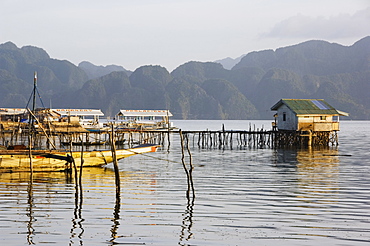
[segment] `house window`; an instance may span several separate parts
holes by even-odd
[[[320,116],[320,120],[326,120],[326,116]]]
[[[286,121],[286,113],[284,111],[283,116],[283,121]]]

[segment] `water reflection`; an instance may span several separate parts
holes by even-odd
[[[69,184],[75,185],[75,180],[74,176],[67,172],[33,172],[32,177],[32,182],[33,186],[43,184],[47,185],[64,184],[71,185]],[[114,171],[109,168],[87,168],[83,170],[82,178],[82,182],[84,183],[92,181],[97,182],[100,184],[109,184],[114,183]],[[30,177],[30,172],[0,172],[0,180],[4,183],[10,184],[14,184],[29,183]],[[132,179],[134,175],[124,171],[124,174],[122,182]],[[83,188],[81,185],[79,189]]]
[[[82,185],[76,191],[74,175],[62,173],[33,173],[32,177],[27,173],[0,173],[0,224],[3,245],[69,245],[167,245],[362,245],[366,245],[370,239],[369,222],[370,199],[368,186],[370,182],[369,143],[367,136],[349,136],[338,149],[275,150],[269,149],[206,150],[192,151],[195,167],[193,172],[196,200],[192,193],[190,182],[186,183],[186,174],[181,163],[181,149],[177,137],[172,143],[171,153],[157,151],[153,156],[162,158],[154,160],[141,156],[133,156],[122,161],[121,183],[122,187],[120,196],[115,196],[115,182],[113,169],[83,169]],[[344,157],[339,153],[351,153],[353,157]],[[190,155],[185,153],[188,168]]]
[[[119,236],[117,236],[117,232],[120,224],[119,219],[120,221],[120,214],[121,204],[120,191],[119,188],[116,192],[116,197],[114,209],[113,214],[113,218],[112,220],[113,224],[110,231],[111,231],[111,238],[110,243],[111,241],[112,245],[116,244],[115,241],[116,238],[119,238]]]
[[[180,236],[179,245],[189,245],[183,241],[188,241],[192,238],[193,234],[191,228],[192,230],[193,222],[193,211],[195,196],[187,196],[187,204],[184,214],[183,212],[183,217]],[[192,186],[188,185],[188,189],[187,194],[188,193],[192,192],[189,189]]]
[[[30,172],[29,177],[29,181],[27,191],[27,205],[28,203],[27,213],[26,213],[28,218],[29,218],[27,226],[27,241],[29,245],[35,244],[33,241],[34,233],[35,231],[33,227],[33,223],[35,219],[33,213],[33,206],[34,208],[33,199],[33,174],[34,173]]]
[[[31,173],[23,172],[18,172],[6,173],[0,172],[0,179],[3,186],[3,190],[7,190],[3,193],[3,207],[12,213],[7,216],[14,215],[10,220],[15,224],[22,222],[21,228],[27,228],[25,232],[17,231],[13,233],[24,235],[23,242],[25,239],[28,245],[40,244],[36,240],[42,235],[59,235],[65,228],[69,233],[69,245],[83,245],[83,236],[85,232],[84,223],[85,220],[82,213],[84,200],[83,193],[84,189],[80,181],[76,186],[74,177],[70,173],[60,172],[35,172]],[[82,180],[89,183],[94,181],[102,185],[106,184],[109,186],[112,182],[110,178],[113,172],[111,169],[95,168],[84,169]],[[57,223],[71,217],[69,227],[63,225],[53,228],[52,224]],[[118,214],[119,208],[119,200],[117,200],[117,207],[114,213]],[[13,201],[17,201],[14,205],[8,206],[6,205]],[[19,219],[23,216],[27,216],[27,220]],[[116,222],[120,217],[115,216]],[[71,184],[74,184],[72,189]],[[68,204],[74,205],[73,207]]]
[[[186,194],[187,200],[187,206],[184,214],[183,215],[182,228],[179,241],[179,245],[188,245],[182,241],[189,241],[192,237],[193,233],[192,233],[191,229],[193,225],[193,211],[195,196],[195,192],[192,173],[194,169],[192,161],[192,156],[189,145],[189,140],[187,136],[183,136],[180,129],[181,144],[182,150],[182,160],[183,168],[186,174],[187,180],[187,190]],[[185,149],[187,150],[188,158],[188,165],[185,160],[186,158]]]
[[[275,150],[275,164],[280,167],[295,167],[297,172],[299,176],[305,176],[306,178],[300,177],[304,180],[311,182],[315,182],[319,180],[328,180],[324,177],[335,175],[338,175],[339,154],[337,148],[333,148],[317,149],[312,148],[308,149],[290,149],[286,150],[282,149]]]
[[[275,157],[277,167],[287,170],[287,168],[294,171],[296,174],[296,179],[297,187],[300,191],[298,197],[305,198],[312,197],[313,195],[318,196],[323,196],[329,194],[333,194],[338,190],[339,170],[339,154],[337,148],[329,148],[319,149],[309,148],[311,149],[281,150],[283,149],[276,150]]]
[[[72,227],[70,231],[71,236],[70,237],[70,245],[74,244],[73,242],[73,238],[77,237],[79,240],[79,245],[83,245],[83,241],[82,238],[84,231],[83,224],[84,220],[82,217],[83,192],[82,183],[81,181],[82,177],[82,176],[80,176],[80,181],[75,183],[75,198],[74,205],[75,203],[74,212],[74,216],[72,219]],[[66,174],[67,180],[69,175],[68,172]],[[79,229],[79,233],[75,232]]]

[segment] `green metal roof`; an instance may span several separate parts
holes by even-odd
[[[330,105],[322,99],[281,99],[280,101],[276,103],[272,108],[271,106],[271,110],[278,110],[278,108],[284,104],[285,105],[293,111],[297,115],[304,115],[308,114],[323,115],[321,114],[330,115],[339,115],[348,116],[348,113],[343,112],[337,110]]]

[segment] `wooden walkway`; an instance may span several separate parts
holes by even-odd
[[[338,145],[338,137],[337,132],[317,132],[295,131],[280,131],[259,129],[253,130],[226,130],[211,131],[180,131],[182,130],[166,132],[150,131],[140,133],[140,139],[146,141],[149,143],[156,143],[165,146],[166,144],[170,144],[170,134],[177,134],[181,133],[183,136],[184,146],[196,147],[204,149],[209,149],[216,148],[220,149],[247,148],[257,148],[261,149],[266,148],[304,148],[309,146],[316,147],[334,146]]]
[[[321,146],[338,145],[338,139],[337,132],[309,132],[311,133],[296,131],[280,131],[260,129],[250,129],[248,130],[226,130],[224,129],[213,131],[208,130],[204,131],[183,131],[179,130],[163,131],[138,131],[118,130],[114,131],[114,137],[117,145],[127,145],[131,147],[138,144],[147,143],[157,144],[169,148],[171,144],[171,135],[182,134],[185,146],[194,147],[205,149],[217,149],[252,148],[278,148],[307,147],[311,142],[311,146]],[[109,142],[111,131],[87,132],[46,132],[50,134],[44,134],[38,133],[36,138],[34,138],[34,146],[44,147],[48,148],[49,144],[61,146],[71,142],[77,144],[83,142],[84,146],[99,145],[111,144]],[[26,145],[28,138],[28,132],[6,131],[0,130],[0,145],[8,146],[9,145]],[[49,135],[47,142],[45,135]]]
[[[257,131],[227,130],[221,130],[219,131],[182,131],[185,140],[189,142],[190,146],[196,146],[199,148],[217,148],[219,149],[228,148],[232,149],[236,147],[239,148],[268,148],[273,147],[273,140],[274,135],[272,131],[261,130]]]

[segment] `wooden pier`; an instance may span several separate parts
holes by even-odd
[[[316,146],[321,147],[330,145],[334,146],[338,145],[338,139],[337,132],[311,132],[289,131],[277,131],[260,129],[252,130],[224,130],[208,131],[182,131],[184,141],[186,141],[191,148],[212,149],[256,148],[260,149],[269,148],[302,148],[310,146]],[[57,146],[61,146],[72,144],[75,148],[82,145],[86,148],[104,148],[103,145],[110,145],[110,131],[101,131],[99,132],[52,132],[47,139],[43,134],[38,134],[34,139],[33,145],[42,148],[48,148],[52,145]],[[180,130],[170,131],[126,131],[118,130],[114,132],[115,145],[127,145],[131,147],[135,145],[145,143],[158,144],[165,148],[170,146],[171,142],[171,135],[178,135]],[[28,134],[24,132],[20,133],[8,132],[0,131],[0,144],[4,146],[13,146],[26,145],[28,140]]]
[[[269,148],[274,146],[273,141],[274,137],[272,131],[261,130],[253,131],[229,130],[221,130],[219,131],[183,131],[184,139],[190,143],[190,146],[196,147],[204,149],[212,148],[216,148],[220,149],[227,148],[233,149],[234,148]]]
[[[131,147],[135,145],[144,143],[157,144],[169,148],[171,141],[171,135],[179,134],[181,131],[183,135],[183,140],[187,142],[186,146],[195,147],[203,149],[211,149],[258,148],[302,148],[310,146],[316,146],[320,147],[332,145],[338,145],[338,138],[337,131],[318,131],[320,132],[306,131],[266,130],[262,128],[260,129],[250,126],[248,130],[228,130],[222,125],[222,130],[189,131],[173,130],[166,131],[150,130],[137,131],[123,130],[114,130],[115,145],[127,145]],[[87,131],[83,128],[73,127],[51,127],[39,129],[33,139],[33,146],[38,146],[38,148],[48,148],[51,146],[58,146],[62,148],[71,144],[75,146],[79,146],[83,145],[87,148],[104,148],[103,145],[110,145],[110,136],[111,130],[93,131]],[[7,146],[28,145],[28,131],[16,124],[6,127],[1,123],[0,132],[0,145]]]
[[[261,149],[268,148],[295,148],[318,147],[323,147],[331,145],[334,146],[338,145],[338,141],[337,132],[317,132],[311,133],[296,131],[280,131],[264,130],[262,129],[253,131],[249,130],[241,131],[230,130],[210,131],[183,131],[184,139],[190,143],[190,146],[196,147],[204,149],[211,148],[215,148],[222,149],[226,148],[230,149],[237,148],[257,148]]]

